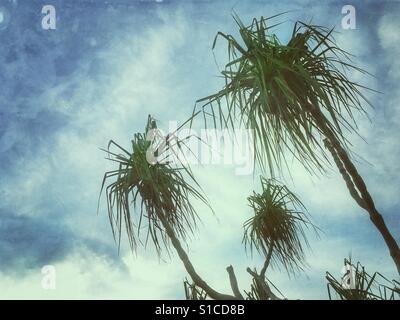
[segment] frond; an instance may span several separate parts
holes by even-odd
[[[338,47],[333,36],[333,30],[300,22],[295,23],[291,37],[287,44],[282,44],[272,29],[279,24],[272,25],[269,18],[254,19],[250,26],[245,26],[238,17],[233,16],[239,28],[240,39],[220,32],[216,36],[213,47],[215,47],[217,39],[222,38],[227,41],[229,61],[222,72],[226,84],[219,92],[198,100],[195,110],[199,108],[204,114],[206,125],[210,120],[215,125],[230,128],[242,125],[254,132],[255,159],[262,169],[269,168],[271,175],[275,177],[275,171],[286,167],[290,170],[286,162],[285,153],[287,151],[310,171],[324,171],[324,167],[327,162],[327,157],[321,137],[328,129],[344,146],[348,145],[344,134],[345,130],[356,132],[355,112],[367,113],[362,105],[370,104],[363,92],[366,88],[350,80],[347,75],[347,71],[367,72],[353,65],[347,52]]]
[[[202,289],[193,283],[189,282],[186,278],[184,282],[184,286],[185,296],[186,300],[206,300],[207,298],[207,293]]]
[[[306,234],[305,229],[310,228],[316,231],[315,227],[311,222],[309,218],[305,207],[295,194],[294,194],[285,186],[278,183],[274,180],[261,177],[262,192],[258,193],[254,192],[252,196],[248,197],[249,206],[253,209],[254,215],[244,223],[244,235],[243,240],[246,249],[253,253],[254,249],[261,254],[267,257],[272,249],[271,260],[273,266],[281,265],[286,269],[288,273],[292,273],[302,270],[305,265],[304,245],[309,246]]]
[[[173,149],[182,148],[183,142],[177,139],[175,135],[170,135],[164,140],[154,133],[156,128],[155,120],[149,116],[145,133],[136,133],[131,143],[130,152],[113,141],[109,143],[108,148],[104,150],[107,154],[109,159],[117,164],[117,169],[105,173],[102,184],[100,194],[105,190],[107,202],[109,219],[113,234],[116,241],[120,244],[122,231],[124,227],[131,247],[134,251],[139,243],[146,245],[150,239],[159,253],[164,246],[168,249],[169,242],[159,218],[163,214],[180,239],[185,240],[188,234],[193,233],[198,216],[192,204],[193,199],[197,199],[208,205],[208,201],[203,195],[201,189],[189,168],[181,163],[173,164],[167,161],[152,161],[149,157],[149,151],[156,151],[157,159],[165,159],[164,155]],[[145,237],[140,237],[144,229]]]
[[[378,272],[376,272],[371,276],[359,262],[355,265],[351,262],[351,259],[344,259],[344,265],[348,268],[347,280],[342,277],[339,281],[331,274],[327,271],[326,278],[328,282],[327,286],[329,299],[352,300],[398,300],[400,297],[400,283],[395,280],[391,281]],[[350,283],[345,283],[343,282],[349,280]]]

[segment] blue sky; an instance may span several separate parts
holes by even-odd
[[[376,76],[365,78],[354,74],[354,79],[383,93],[369,96],[376,107],[370,113],[371,122],[360,116],[358,129],[368,143],[355,136],[349,136],[359,157],[357,165],[396,239],[400,240],[399,163],[400,41],[400,4],[396,1],[165,1],[159,2],[118,0],[100,1],[78,0],[0,0],[0,79],[0,298],[183,298],[182,281],[186,274],[177,256],[159,260],[153,250],[140,248],[135,258],[124,244],[119,255],[111,233],[104,203],[96,216],[97,200],[103,173],[111,167],[100,150],[112,139],[126,146],[135,132],[142,131],[148,114],[153,114],[165,127],[170,120],[184,121],[191,113],[195,100],[219,89],[218,67],[224,63],[224,44],[220,43],[215,53],[218,66],[215,62],[211,47],[216,32],[236,33],[236,27],[231,15],[233,7],[245,22],[261,15],[268,16],[292,9],[276,32],[286,40],[295,20],[311,20],[315,23],[337,27],[336,39],[344,49],[356,55],[355,62]],[[290,298],[326,299],[325,271],[340,276],[343,259],[350,254],[373,271],[379,270],[390,278],[398,277],[385,245],[365,213],[355,205],[335,169],[323,177],[311,177],[297,164],[293,162],[291,188],[300,195],[316,223],[323,231],[320,238],[310,237],[312,251],[308,252],[309,269],[291,280],[283,271],[271,270],[270,279]],[[258,185],[258,177],[235,176],[233,167],[213,166],[194,169],[217,214],[217,219],[200,207],[203,224],[189,244],[189,253],[194,264],[206,280],[220,291],[230,291],[225,267],[234,265],[241,289],[248,289],[251,280],[245,271],[247,266],[260,266],[262,259],[247,257],[241,245],[242,223],[251,215],[245,199]],[[54,264],[57,272],[57,289],[44,291],[41,286],[41,267]],[[57,17],[57,30],[43,30],[41,8],[46,4],[55,5]],[[356,9],[356,30],[341,30],[342,6],[351,3]]]

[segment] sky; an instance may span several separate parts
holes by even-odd
[[[132,254],[126,241],[122,243],[120,253],[113,239],[108,220],[106,204],[102,201],[97,215],[97,203],[103,174],[114,167],[99,148],[106,147],[110,138],[127,147],[134,133],[143,131],[148,114],[154,115],[161,127],[167,128],[169,121],[184,122],[191,114],[195,101],[220,89],[224,81],[217,76],[226,61],[224,43],[220,42],[214,52],[211,47],[217,31],[238,34],[232,15],[233,9],[247,24],[255,17],[266,17],[290,10],[276,31],[283,41],[287,39],[295,21],[301,20],[336,28],[335,36],[340,46],[355,55],[354,61],[375,76],[350,75],[355,81],[373,88],[381,93],[368,95],[375,107],[369,109],[369,119],[358,117],[359,131],[365,141],[353,134],[349,138],[357,155],[357,166],[396,240],[400,242],[399,201],[400,141],[400,89],[400,3],[396,1],[213,1],[45,0],[0,0],[0,299],[184,299],[182,281],[187,275],[177,255],[158,257],[152,247],[139,247],[136,255]],[[293,278],[277,268],[268,271],[268,277],[288,299],[327,299],[325,272],[340,277],[344,258],[349,257],[362,263],[371,273],[379,271],[390,279],[399,278],[384,242],[363,211],[354,203],[337,171],[333,167],[323,176],[311,176],[295,161],[291,167],[292,179],[286,180],[289,187],[301,198],[321,232],[320,237],[309,235],[311,249],[307,252],[308,269]],[[247,255],[242,244],[243,222],[252,215],[246,199],[255,190],[259,190],[259,175],[236,175],[234,166],[223,165],[195,166],[194,171],[216,214],[199,205],[197,210],[203,222],[187,245],[188,254],[199,273],[216,290],[231,293],[225,267],[233,264],[241,290],[248,290],[251,282],[246,267],[262,267],[262,257]],[[342,6],[352,4],[356,11],[356,29],[342,29]],[[42,7],[49,4],[56,9],[56,30],[42,28]],[[43,266],[52,266],[56,276],[55,288],[43,287]]]

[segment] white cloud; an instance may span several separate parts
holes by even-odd
[[[183,119],[191,113],[192,101],[199,97],[198,92],[213,90],[214,78],[209,82],[196,79],[196,73],[212,74],[210,70],[186,70],[184,59],[199,59],[190,56],[211,58],[210,50],[180,53],[199,38],[202,44],[192,44],[196,49],[211,41],[213,35],[225,23],[232,27],[231,21],[206,25],[206,31],[192,30],[184,11],[168,15],[160,11],[158,17],[165,23],[148,29],[144,34],[121,32],[105,51],[98,52],[97,57],[106,64],[99,79],[84,77],[89,66],[85,65],[68,80],[39,97],[70,118],[68,125],[57,133],[56,144],[51,148],[39,147],[35,158],[18,162],[13,171],[13,180],[2,181],[0,185],[8,205],[25,214],[38,214],[37,210],[46,205],[46,198],[57,196],[66,208],[61,220],[79,234],[109,242],[111,237],[104,205],[100,217],[95,214],[102,173],[112,166],[105,161],[98,147],[103,146],[112,138],[126,146],[133,133],[143,128],[148,112],[163,120]],[[1,290],[0,298],[164,298],[169,298],[182,288],[181,281],[186,274],[177,256],[167,263],[159,262],[157,257],[140,249],[138,257],[134,260],[124,246],[121,259],[130,271],[126,273],[113,267],[109,262],[89,251],[73,253],[64,261],[57,264],[57,290],[48,292],[40,288],[41,275],[38,269],[22,279],[0,276]],[[253,189],[259,189],[258,177],[235,177],[233,168],[207,167],[194,169],[216,212],[217,220],[205,207],[200,207],[199,213],[203,220],[198,233],[189,244],[191,260],[204,279],[220,291],[231,292],[225,267],[233,263],[241,289],[248,289],[251,280],[245,270],[247,266],[261,266],[261,259],[247,257],[241,244],[243,222],[250,214],[246,199]],[[326,298],[324,272],[340,270],[342,260],[352,247],[355,256],[363,258],[369,269],[390,271],[391,262],[383,244],[371,249],[368,243],[351,243],[352,234],[344,229],[310,242],[315,251],[309,255],[310,271],[295,280],[290,280],[283,272],[271,271],[271,280],[291,298]],[[301,197],[316,221],[350,219],[355,223],[364,218],[350,197],[338,173],[334,171],[327,177],[312,179],[299,165],[295,165],[292,172],[295,183],[293,189]],[[398,145],[396,132],[384,131],[384,143],[361,149],[375,164],[375,168],[361,167],[379,200],[379,206],[385,208],[396,205],[398,180],[386,177],[387,168],[397,168],[393,151]],[[383,19],[379,31],[389,61],[396,61],[390,36],[393,32],[393,20]],[[356,44],[353,38],[342,38],[348,47],[355,46],[358,51],[363,45],[360,39]],[[62,94],[69,86],[77,84],[78,88],[72,95],[66,97]],[[381,132],[365,126],[364,131],[370,136]],[[196,91],[191,87],[200,82],[204,85]],[[209,60],[196,63],[209,65]],[[390,192],[381,186],[390,186]],[[388,155],[382,160],[382,154]]]
[[[183,274],[182,269],[179,265],[168,263],[159,264],[157,259],[150,259],[143,257],[139,257],[133,261],[131,256],[120,257],[128,266],[130,271],[122,270],[90,251],[74,252],[63,261],[54,265],[55,271],[55,289],[51,290],[42,288],[42,282],[45,276],[41,272],[41,268],[32,271],[25,277],[10,277],[0,274],[0,281],[2,289],[0,293],[0,299],[148,299],[173,296],[177,288],[182,287]]]

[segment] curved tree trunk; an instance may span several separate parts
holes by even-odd
[[[364,181],[360,175],[337,137],[333,132],[326,124],[328,120],[326,118],[319,109],[313,107],[312,112],[313,116],[318,126],[326,138],[324,142],[327,148],[331,154],[342,176],[345,181],[351,195],[360,207],[366,210],[369,214],[370,219],[381,234],[389,250],[390,254],[396,265],[398,273],[400,274],[400,250],[396,241],[387,227],[382,216],[376,208],[373,200],[368,190]]]
[[[161,222],[167,234],[170,239],[173,246],[177,252],[185,267],[187,271],[196,285],[201,288],[207,293],[210,298],[217,300],[227,300],[238,299],[234,296],[223,294],[218,292],[212,288],[198,275],[193,266],[187,254],[180,244],[180,242],[176,236],[174,231],[165,217],[163,213],[158,213],[157,215]]]
[[[262,268],[260,274],[261,277],[265,277],[265,274],[269,265],[271,261],[273,251],[274,247],[274,243],[273,241],[270,245],[266,259]]]

